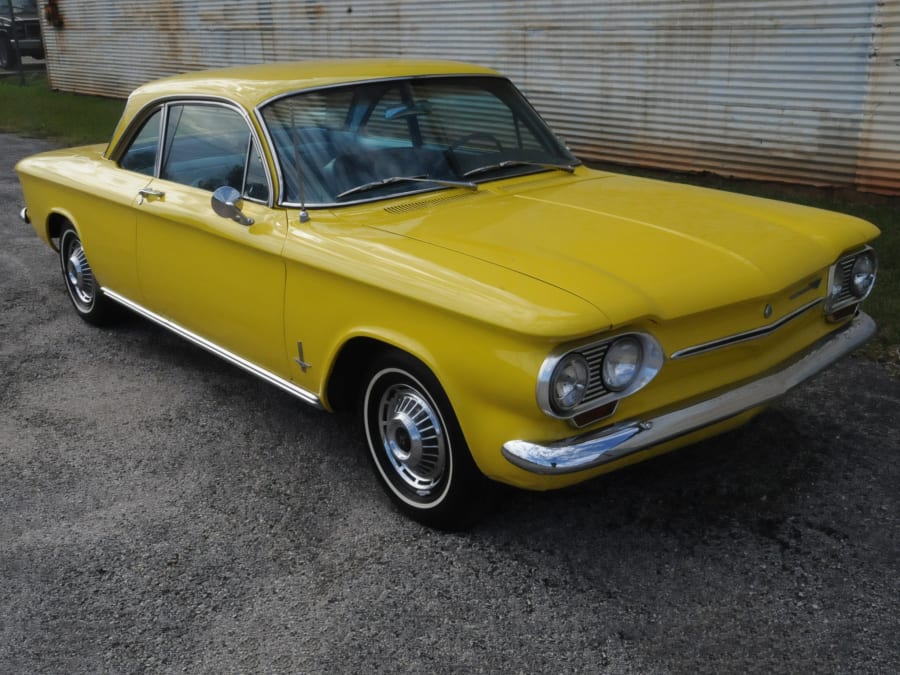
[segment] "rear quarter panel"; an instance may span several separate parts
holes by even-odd
[[[135,260],[136,192],[150,182],[147,176],[123,170],[103,157],[104,146],[96,145],[39,154],[22,160],[16,166],[32,225],[40,238],[52,246],[53,225],[62,218],[73,224],[79,234],[87,256],[100,283],[134,299],[140,299]]]

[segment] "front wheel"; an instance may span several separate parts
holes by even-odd
[[[448,399],[434,375],[423,364],[404,354],[397,354],[381,360],[370,370],[362,399],[362,416],[372,462],[380,480],[387,493],[403,512],[423,524],[441,529],[459,529],[471,525],[477,515],[476,509],[480,501],[477,497],[483,486],[484,479],[474,464]]]
[[[95,325],[104,325],[114,318],[116,307],[102,292],[89,263],[77,232],[72,225],[68,223],[62,227],[59,239],[59,254],[63,277],[71,302],[81,318]]]

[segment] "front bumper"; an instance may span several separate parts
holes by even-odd
[[[867,315],[861,312],[850,324],[820,340],[799,357],[756,379],[708,398],[643,419],[625,421],[598,431],[546,444],[520,440],[507,441],[502,448],[503,456],[513,464],[532,473],[548,475],[577,472],[605,464],[735,416],[774,400],[864,344],[876,332],[875,322]]]

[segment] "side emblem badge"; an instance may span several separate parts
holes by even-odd
[[[302,372],[306,373],[311,366],[310,364],[304,361],[303,349],[302,342],[297,342],[298,352],[298,357],[293,360],[301,367]]]
[[[763,313],[765,318],[767,319],[771,317],[773,312],[773,308],[771,304],[766,304]]]

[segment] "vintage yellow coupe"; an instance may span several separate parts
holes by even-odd
[[[874,331],[873,321],[858,309],[876,279],[875,226],[855,218],[805,207],[587,169],[555,136],[510,81],[490,69],[450,62],[352,60],[265,65],[186,74],[147,84],[134,91],[109,144],[51,152],[27,158],[17,165],[27,205],[21,216],[59,253],[65,285],[75,310],[90,323],[108,322],[123,305],[311,404],[329,410],[358,407],[376,475],[401,510],[430,526],[453,527],[471,518],[484,477],[539,491],[569,485],[736,426],[779,396],[862,344]]]

